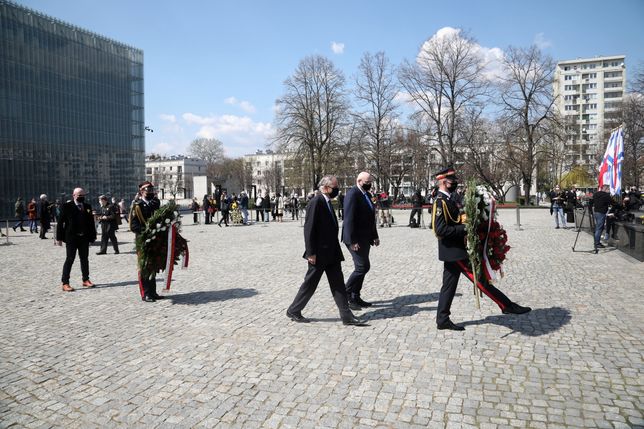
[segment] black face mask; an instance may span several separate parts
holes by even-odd
[[[447,189],[450,193],[454,192],[457,188],[458,184],[459,183],[455,181],[447,184]]]
[[[154,193],[146,193],[145,196],[146,199],[150,200],[154,198]]]
[[[76,199],[77,202],[79,203],[83,203],[85,201],[85,197],[83,196],[78,196]]]
[[[329,195],[329,198],[333,199],[333,198],[337,197],[339,193],[339,189],[338,187],[334,187]]]
[[[368,182],[364,182],[362,185],[363,190],[365,191],[369,191],[371,188],[372,184]]]

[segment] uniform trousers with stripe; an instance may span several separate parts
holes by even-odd
[[[449,319],[451,305],[454,298],[461,272],[472,282],[473,276],[467,260],[459,260],[457,261],[444,261],[443,282],[439,298],[437,316],[437,325],[445,324]],[[486,295],[491,299],[503,310],[512,303],[510,299],[498,289],[488,282],[483,273],[480,272],[478,281],[476,286]]]

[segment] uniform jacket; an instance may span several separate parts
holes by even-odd
[[[107,218],[106,220],[102,220],[99,222],[103,225],[108,225],[115,229],[116,229],[118,225],[118,221],[119,217],[118,210],[113,204],[108,204],[105,206],[99,206],[98,213],[99,217],[106,216]]]
[[[373,244],[375,240],[379,238],[377,232],[375,214],[373,205],[368,202],[364,195],[371,201],[372,197],[369,192],[363,193],[357,186],[353,186],[347,193],[344,200],[344,216],[342,232],[342,242],[348,245],[359,243],[360,244]]]
[[[138,234],[144,231],[146,227],[146,222],[160,206],[160,201],[156,197],[147,202],[142,198],[135,202],[130,217],[130,230]]]
[[[324,266],[345,260],[338,239],[338,222],[334,212],[329,207],[324,196],[320,194],[314,197],[307,206],[304,228],[305,249],[304,258],[316,255],[316,266]]]
[[[442,192],[438,192],[433,205],[432,216],[432,223],[434,231],[438,239],[439,260],[452,262],[468,258],[465,243],[465,238],[466,234],[465,225],[461,223],[459,209],[458,205]]]
[[[87,203],[82,203],[82,210],[79,209],[72,199],[63,204],[60,217],[56,229],[56,234],[57,240],[68,243],[75,238],[86,238],[90,243],[96,241],[96,232],[93,213],[91,205]]]

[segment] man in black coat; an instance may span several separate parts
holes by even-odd
[[[135,233],[137,238],[145,230],[147,221],[160,206],[160,202],[156,196],[154,187],[151,182],[147,181],[139,185],[140,198],[134,204],[130,220],[130,230]],[[157,300],[167,298],[164,296],[158,295],[156,291],[156,273],[152,274],[151,278],[143,278],[139,272],[139,285],[142,301],[147,302],[154,302]]]
[[[435,177],[438,182],[438,192],[433,205],[432,216],[432,223],[434,231],[438,239],[438,246],[439,260],[444,261],[443,282],[440,293],[437,314],[437,329],[446,329],[460,331],[465,328],[455,324],[449,318],[451,305],[455,294],[461,272],[469,279],[473,278],[466,249],[466,230],[458,206],[452,199],[452,195],[456,190],[458,182],[454,169],[448,168],[439,172]],[[504,314],[522,314],[530,311],[530,307],[523,307],[513,302],[499,290],[489,283],[483,274],[476,286],[497,304]]]
[[[108,241],[111,241],[115,254],[119,254],[118,242],[115,233],[118,228],[118,220],[119,216],[117,210],[114,205],[109,203],[108,199],[104,194],[99,197],[100,208],[98,213],[98,217],[101,228],[101,246],[97,255],[103,255],[107,253],[107,249]]]
[[[88,259],[89,245],[96,240],[96,232],[91,205],[85,202],[86,191],[82,188],[75,188],[72,195],[73,199],[65,203],[62,207],[60,219],[57,224],[56,233],[57,245],[62,246],[62,242],[66,242],[66,259],[63,268],[62,279],[62,290],[66,292],[75,291],[69,284],[71,268],[78,252],[81,265],[82,279],[82,286],[88,288],[95,287],[89,278],[89,264]]]
[[[315,292],[323,273],[326,273],[334,300],[339,310],[343,325],[361,325],[365,323],[353,315],[349,308],[341,266],[341,262],[344,258],[338,239],[338,221],[331,205],[330,200],[336,196],[339,190],[337,180],[334,176],[327,175],[322,178],[319,184],[320,194],[314,197],[307,206],[304,228],[305,250],[303,257],[308,260],[308,269],[303,282],[286,313],[287,317],[296,322],[305,323],[310,322],[301,313]]]
[[[605,223],[608,211],[611,204],[610,187],[609,185],[602,185],[601,189],[594,193],[592,198],[593,214],[595,223],[594,244],[595,249],[605,247],[601,242],[601,236],[605,226]]]
[[[46,233],[50,229],[51,225],[51,221],[50,204],[47,198],[47,194],[42,194],[37,205],[37,215],[40,220],[41,227],[39,237],[41,239],[46,239]]]
[[[380,244],[376,224],[375,208],[372,202],[372,196],[369,191],[372,184],[372,176],[367,172],[362,172],[357,176],[356,185],[347,192],[344,202],[344,216],[342,232],[342,242],[348,247],[354,262],[354,270],[347,281],[346,286],[350,309],[360,310],[364,307],[370,307],[371,303],[365,301],[360,297],[364,279],[370,268],[369,254],[371,245],[377,246]]]

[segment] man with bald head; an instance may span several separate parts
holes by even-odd
[[[56,234],[57,245],[62,245],[62,241],[66,243],[66,259],[63,268],[62,279],[62,290],[66,292],[71,292],[75,290],[70,284],[70,275],[72,266],[77,252],[81,263],[82,281],[83,287],[91,288],[95,285],[89,280],[89,264],[88,259],[89,245],[96,240],[96,232],[91,205],[85,202],[86,193],[84,189],[79,187],[74,189],[72,199],[63,204],[59,221],[57,225]]]
[[[354,271],[347,280],[346,285],[349,301],[349,307],[354,310],[359,310],[365,307],[370,307],[371,303],[364,301],[360,295],[365,277],[370,268],[369,254],[371,245],[379,246],[379,238],[376,226],[376,215],[370,191],[373,179],[370,173],[362,172],[357,176],[356,185],[347,192],[344,201],[344,216],[342,234],[342,241],[348,247],[354,262]]]

